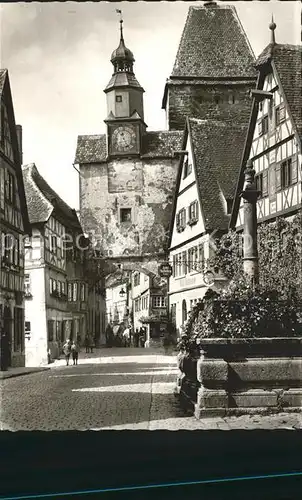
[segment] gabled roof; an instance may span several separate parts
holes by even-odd
[[[144,133],[143,137],[142,152],[141,157],[146,159],[159,158],[173,158],[174,152],[181,148],[182,138],[182,132],[178,131],[152,131]],[[106,135],[84,136],[78,136],[75,163],[79,164],[96,163],[102,163],[107,161],[107,156]]]
[[[16,128],[13,104],[10,84],[8,70],[6,69],[0,69],[0,97],[5,103],[7,112],[10,129],[12,146],[14,157],[14,167],[16,175],[17,181],[18,190],[20,201],[20,206],[23,220],[24,232],[28,234],[30,233],[30,227],[27,207],[23,180],[21,166],[20,156]]]
[[[280,90],[283,94],[288,107],[288,112],[291,117],[301,145],[302,137],[302,75],[301,71],[302,61],[302,46],[289,45],[283,44],[274,44],[270,43],[263,51],[257,59],[256,64],[259,73],[256,89],[262,90],[266,74],[270,71],[273,70],[279,83]],[[258,108],[257,103],[253,100],[251,115],[240,169],[237,184],[236,192],[232,214],[230,222],[230,227],[235,228],[240,202],[239,195],[243,188],[244,178],[244,170],[249,156],[258,114]]]
[[[236,9],[232,6],[226,5],[219,6],[215,5],[195,6],[190,7],[178,50],[172,73],[172,77],[224,78],[237,77],[245,78],[250,77],[255,78],[254,61],[254,55],[245,33],[237,15]]]
[[[192,118],[187,118],[186,126],[183,138],[183,150],[186,146],[188,136],[192,150],[194,168],[201,209],[203,213],[205,222],[205,228],[207,232],[218,231],[227,231],[230,216],[225,214],[225,206],[223,198],[231,200],[234,196],[243,147],[246,133],[246,127],[213,120],[203,120]],[[178,172],[170,230],[170,245],[173,230],[177,199],[181,177],[182,166],[184,162],[180,161]]]
[[[77,229],[82,229],[75,210],[70,208],[49,185],[40,174],[34,163],[22,166],[22,168],[26,197],[28,209],[30,224],[41,223],[45,223],[54,211],[66,221],[66,224]]]

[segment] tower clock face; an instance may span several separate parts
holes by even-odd
[[[112,146],[114,151],[121,152],[127,152],[133,150],[136,146],[136,134],[135,127],[128,125],[121,125],[114,130],[112,134]]]

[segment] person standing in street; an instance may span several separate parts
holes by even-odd
[[[145,346],[145,342],[146,338],[145,331],[143,327],[140,328],[139,337],[139,343],[140,347],[144,348],[143,347]]]
[[[73,341],[71,346],[71,350],[73,362],[73,365],[77,365],[78,363],[78,361],[79,347],[75,341]]]
[[[89,351],[89,338],[88,334],[86,334],[84,342],[84,344],[86,352],[87,354]]]
[[[123,339],[124,347],[130,347],[130,334],[129,329],[130,328],[126,327],[123,333]]]
[[[137,328],[136,329],[133,335],[133,339],[134,347],[138,347],[139,343],[139,332]]]
[[[89,335],[89,344],[90,352],[93,353],[94,342],[93,337],[92,335]]]
[[[66,363],[66,367],[67,366],[69,365],[69,361],[71,352],[71,344],[70,339],[67,339],[63,347],[63,351],[65,356]]]

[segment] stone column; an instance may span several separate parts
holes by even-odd
[[[250,277],[254,283],[258,283],[259,273],[257,241],[257,200],[259,193],[256,188],[255,179],[255,171],[253,168],[253,164],[251,160],[248,160],[245,172],[245,182],[243,191],[241,195],[244,200],[244,236],[243,259],[243,263],[244,273]]]

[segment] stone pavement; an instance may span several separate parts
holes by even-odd
[[[95,350],[92,354],[81,353],[78,366],[66,366],[64,358],[48,366],[52,369],[38,373],[34,373],[29,377],[20,377],[1,381],[0,425],[2,430],[172,430],[179,430],[286,429],[302,429],[301,414],[283,414],[268,416],[253,416],[205,418],[199,421],[184,412],[173,392],[178,371],[175,356],[166,356],[159,350],[153,352],[149,349],[121,348]]]
[[[50,369],[49,365],[44,367],[21,367],[11,368],[11,367],[6,371],[0,371],[0,380],[9,378],[18,377],[24,375],[28,375],[34,373],[42,372],[43,371],[48,370]]]

